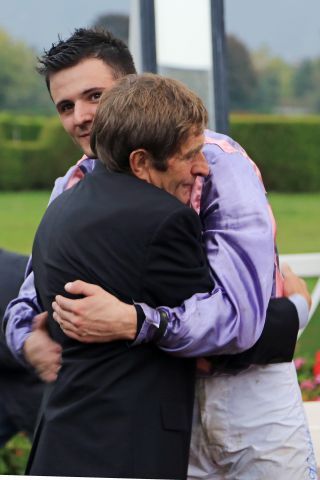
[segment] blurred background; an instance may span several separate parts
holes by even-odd
[[[320,0],[267,0],[224,0],[219,34],[223,40],[222,59],[215,59],[224,70],[222,90],[213,94],[212,75],[212,48],[208,2],[196,0],[161,0],[155,2],[156,46],[159,72],[180,79],[198,92],[211,112],[211,127],[220,126],[214,113],[214,102],[225,96],[223,107],[227,121],[222,128],[244,147],[262,171],[265,184],[278,224],[278,246],[281,254],[320,252]],[[82,154],[63,132],[42,78],[35,71],[38,56],[60,37],[67,38],[76,27],[104,26],[125,41],[129,42],[131,0],[56,0],[52,2],[41,0],[1,0],[0,31],[0,248],[30,254],[34,234],[48,201],[55,177],[61,176]],[[301,382],[312,379],[312,388],[302,388],[305,399],[320,400],[320,386],[313,382],[315,358],[319,349],[320,313],[318,308],[311,322],[298,344],[297,353]],[[0,474],[22,473],[30,442],[21,435],[9,442],[5,449],[0,449]],[[313,288],[317,279],[311,278],[308,285]]]

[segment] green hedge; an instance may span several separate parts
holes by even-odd
[[[230,120],[230,135],[242,145],[261,170],[267,190],[272,191],[292,192],[303,191],[320,191],[320,117],[307,117],[299,118],[253,115],[233,115]],[[8,114],[0,114],[0,189],[4,190],[41,189],[51,189],[55,178],[64,174],[66,170],[80,158],[81,152],[72,142],[64,131],[57,117],[44,118],[36,117],[15,116]]]
[[[66,170],[78,160],[82,154],[63,130],[58,118],[57,117],[47,118],[43,121],[37,140],[31,140],[25,141],[0,139],[0,189],[5,190],[51,189],[56,178],[64,174]]]
[[[244,147],[249,155],[257,164],[261,170],[266,188],[270,191],[293,192],[304,192],[320,191],[320,117],[304,117],[300,118],[269,116],[255,116],[233,115],[230,121],[230,135]]]
[[[11,140],[20,141],[37,140],[46,121],[45,117],[38,116],[16,115],[9,113],[0,113],[0,136],[1,140]]]

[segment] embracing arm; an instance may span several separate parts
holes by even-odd
[[[152,258],[148,262],[152,267],[145,276],[144,291],[148,293],[148,297],[156,300],[151,303],[158,303],[165,298],[169,305],[177,304],[186,296],[191,295],[196,291],[207,291],[212,288],[207,263],[202,250],[200,238],[194,240],[195,229],[194,222],[200,233],[199,220],[191,209],[182,206],[184,211],[183,219],[189,227],[184,229],[174,215],[170,216],[170,226],[161,230],[160,240],[156,239],[150,248]],[[64,286],[69,293],[86,296],[83,298],[72,300],[58,295],[53,305],[54,312],[53,317],[60,325],[65,333],[72,338],[86,343],[97,342],[106,342],[119,339],[134,340],[142,324],[145,324],[145,317],[141,306],[125,304],[101,288],[78,280]],[[156,319],[154,324],[150,324],[150,335],[154,341],[162,336],[167,326],[166,315],[154,309]],[[173,239],[168,238],[170,231],[179,245],[163,253],[160,241],[174,244]],[[179,302],[172,302],[172,298],[179,298]],[[165,289],[166,295],[161,294],[161,288]],[[190,269],[190,264],[194,266],[194,270]],[[161,282],[160,271],[164,280]],[[202,263],[199,267],[199,257]],[[158,275],[153,275],[156,270]],[[168,263],[168,269],[164,268]],[[172,271],[172,265],[176,267]]]
[[[146,320],[144,312],[140,306],[135,306],[124,303],[100,287],[78,280],[65,286],[67,292],[74,295],[83,295],[84,298],[73,300],[66,297],[58,296],[53,304],[55,320],[59,323],[66,334],[72,338],[85,343],[100,342],[107,342],[121,339],[131,341],[135,339],[138,331],[140,342],[156,341],[162,338],[166,331],[172,329],[166,311],[174,313],[175,309],[164,308],[154,309],[145,305],[146,313],[150,312],[150,317]],[[296,338],[298,323],[300,328],[307,323],[308,315],[308,304],[310,308],[310,295],[304,281],[295,275],[291,270],[287,269],[284,280],[284,295],[291,299],[272,299],[267,310],[267,319],[261,336],[259,346],[269,335],[269,315],[272,314],[270,327],[275,328],[274,320],[282,320],[275,316],[275,311],[279,313],[284,309],[286,316],[286,324],[290,330],[286,336],[289,341]],[[195,304],[194,298],[211,298],[206,294],[197,294],[183,304],[189,309],[189,303]],[[141,335],[141,327],[146,331],[145,336]],[[257,351],[253,350],[250,354],[254,353],[256,359]],[[292,346],[287,346],[285,350],[292,349]],[[248,355],[242,359],[248,361]],[[180,315],[180,321],[184,319]],[[201,352],[201,344],[198,348]],[[185,310],[181,309],[182,315]],[[281,344],[280,335],[278,339]],[[134,344],[138,344],[137,339]]]
[[[42,380],[50,382],[55,380],[61,361],[61,347],[49,337],[46,327],[46,313],[41,313],[41,309],[38,303],[33,280],[33,273],[30,272],[23,284],[17,298],[11,301],[7,308],[4,319],[6,326],[6,340],[9,347],[13,354],[20,362],[25,363],[25,361],[35,369]]]
[[[273,252],[272,231],[264,192],[248,160],[241,154],[230,155],[221,151],[215,147],[214,154],[210,157],[213,147],[209,146],[209,151],[205,152],[213,173],[207,181],[202,197],[201,215],[204,231],[205,247],[215,285],[211,292],[195,294],[179,307],[172,309],[165,307],[151,309],[145,304],[140,305],[145,315],[145,320],[138,332],[136,343],[158,340],[159,347],[175,355],[188,356],[208,355],[215,353],[235,353],[251,347],[259,337],[263,328],[268,301],[271,292],[273,264]],[[63,323],[65,334],[69,330],[78,339],[83,338],[95,319],[88,308],[89,298],[68,301],[59,296],[54,305],[56,320]],[[101,306],[99,316],[102,320],[100,331],[90,331],[91,335],[88,341],[94,341],[94,337],[105,338],[108,331],[112,328],[112,339],[117,338],[116,326],[121,324],[121,316],[117,322],[110,321],[113,314],[111,297],[101,291],[96,293],[96,309]],[[254,183],[253,190],[243,186],[243,180],[239,177],[244,171]],[[69,292],[76,293],[80,285],[77,283],[67,287]],[[232,173],[229,179],[225,174],[226,165]],[[81,284],[82,293],[85,293],[86,286]],[[225,176],[220,183],[218,178],[220,174]],[[256,196],[258,201],[252,202],[252,195]],[[119,338],[124,338],[121,332]]]
[[[68,285],[66,289],[69,293],[86,295],[84,299],[72,300],[59,296],[54,303],[54,316],[66,333],[81,341],[108,341],[118,339],[132,340],[132,333],[137,330],[136,344],[148,341],[157,341],[160,347],[175,355],[194,356],[240,352],[250,348],[264,332],[266,313],[272,285],[273,259],[273,243],[271,225],[264,191],[250,163],[239,146],[228,145],[233,152],[226,153],[216,146],[206,145],[205,153],[214,174],[206,180],[201,206],[201,217],[205,231],[204,236],[207,255],[215,282],[215,288],[209,293],[194,295],[177,308],[162,307],[153,309],[144,304],[139,305],[144,311],[145,321],[140,313],[138,320],[134,307],[123,304],[106,292],[94,286],[78,281]],[[288,309],[294,317],[291,324],[295,332],[297,315],[288,300]],[[291,276],[298,284],[297,289],[287,293],[303,293],[299,289],[299,279],[291,272]],[[99,317],[99,328],[91,327]],[[124,326],[123,318],[130,324],[130,329]],[[271,309],[274,302],[277,306],[278,300],[272,300]]]
[[[12,300],[7,307],[4,317],[4,325],[7,343],[10,349],[17,359],[21,360],[23,344],[32,331],[32,326],[33,318],[41,312],[41,309],[38,303],[34,283],[32,268],[30,259],[27,267],[26,278],[20,289],[18,297]]]
[[[206,179],[202,193],[200,215],[203,227],[205,248],[215,285],[214,290],[208,295],[196,295],[188,300],[179,308],[174,310],[162,307],[167,314],[168,326],[158,345],[169,352],[177,355],[207,355],[228,353],[237,353],[249,349],[261,339],[251,358],[255,362],[260,354],[260,361],[265,362],[277,358],[281,358],[279,352],[283,352],[283,361],[293,353],[298,330],[307,319],[310,296],[303,281],[294,275],[290,270],[286,270],[284,295],[291,296],[292,303],[286,299],[269,300],[273,286],[273,277],[275,254],[271,217],[263,185],[252,163],[240,146],[230,139],[226,142],[225,137],[213,134],[212,144],[208,138],[204,152],[211,168],[211,175]],[[278,338],[279,347],[264,349],[263,345],[267,345],[272,334]],[[143,306],[148,318],[148,306]],[[139,336],[143,338],[143,325]],[[150,318],[155,314],[150,311]]]

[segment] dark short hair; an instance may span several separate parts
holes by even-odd
[[[179,81],[152,74],[144,74],[140,75],[129,75],[119,80],[113,88],[102,95],[95,117],[91,133],[91,148],[94,153],[110,170],[122,172],[130,172],[129,156],[132,151],[141,148],[146,150],[151,155],[154,168],[163,171],[167,170],[167,159],[179,151],[183,143],[191,133],[197,135],[202,133],[207,124],[208,118],[207,111],[199,97]]]
[[[50,76],[53,74],[65,69],[76,65],[83,60],[90,58],[96,58],[101,60],[113,70],[114,78],[117,79],[125,75],[134,73],[136,72],[134,62],[131,54],[126,44],[121,40],[115,37],[108,31],[98,28],[87,29],[83,28],[79,28],[66,40],[59,39],[57,43],[53,44],[49,50],[45,50],[42,56],[38,58],[39,63],[37,69],[38,72],[45,77],[46,83],[50,92]]]

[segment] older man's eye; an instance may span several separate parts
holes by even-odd
[[[192,152],[188,154],[187,154],[186,158],[187,160],[191,160],[195,159],[198,153],[199,152]]]

